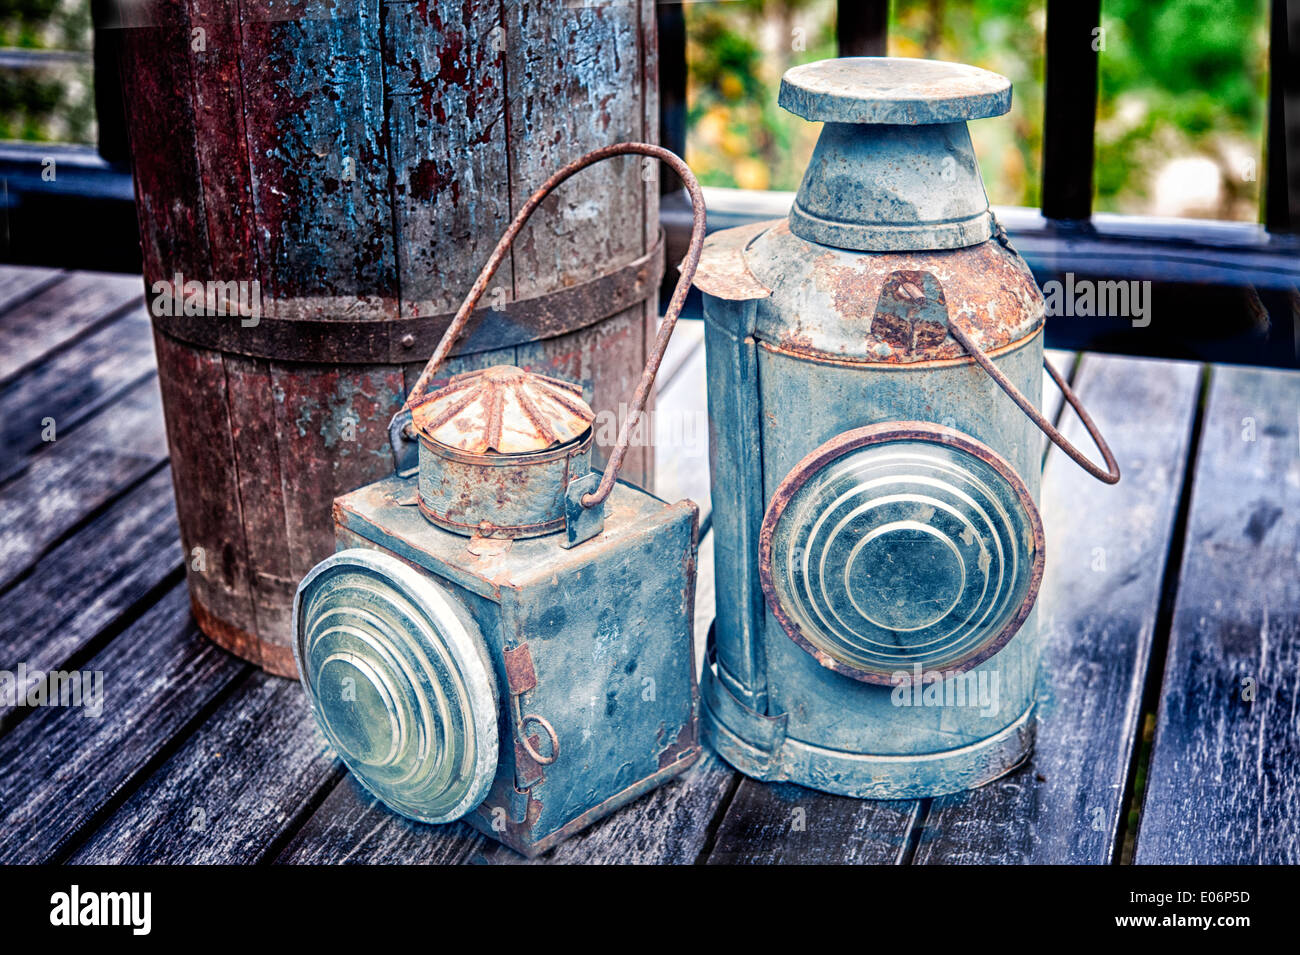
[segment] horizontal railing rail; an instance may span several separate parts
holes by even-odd
[[[1076,315],[1048,324],[1048,344],[1148,355],[1300,367],[1300,0],[1271,0],[1268,114],[1260,224],[1095,214],[1092,207],[1098,53],[1090,42],[1101,13],[1101,0],[1047,0],[1042,209],[1002,208],[994,210],[1041,284],[1082,280],[1150,282],[1147,313],[1137,318]],[[91,0],[98,29],[94,55],[100,142],[98,152],[66,146],[0,146],[1,206],[6,216],[6,244],[0,251],[5,261],[118,270],[139,270],[138,240],[116,74],[113,0]],[[681,2],[661,2],[659,8],[661,143],[681,155],[686,154],[687,78],[685,13]],[[845,55],[880,55],[886,50],[888,0],[837,0],[837,39]],[[709,190],[710,229],[785,215],[789,194]],[[671,262],[684,252],[690,217],[684,198],[666,182],[661,211]],[[27,51],[0,51],[0,70],[27,61]],[[62,173],[52,180],[41,174],[52,156]]]

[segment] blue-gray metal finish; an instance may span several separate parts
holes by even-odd
[[[1042,569],[1043,544],[1038,512],[1042,433],[948,332],[956,322],[1019,390],[1041,405],[1043,299],[1027,268],[992,220],[962,121],[1006,112],[1011,96],[1006,79],[964,66],[857,58],[796,68],[783,81],[781,105],[827,124],[789,219],[731,230],[711,236],[695,280],[705,300],[717,610],[702,690],[705,734],[723,757],[750,776],[862,797],[907,798],[954,792],[993,780],[1022,761],[1031,747],[1040,633],[1032,606]]]
[[[425,517],[442,528],[466,535],[479,532],[481,536],[522,538],[551,533],[566,526],[565,495],[571,482],[589,475],[593,433],[590,429],[582,437],[556,447],[524,454],[483,454],[460,451],[419,435],[418,503]]]
[[[522,540],[472,539],[431,525],[411,503],[416,481],[395,475],[337,499],[335,509],[339,551],[304,580],[295,630],[318,719],[349,765],[388,805],[415,817],[444,821],[456,815],[489,836],[531,857],[689,767],[699,753],[692,627],[698,509],[689,501],[668,504],[620,482],[605,503],[603,531],[571,549],[562,533]],[[488,684],[497,687],[497,705],[490,720],[465,701]],[[423,728],[425,739],[440,741],[414,759],[404,747]],[[438,813],[419,811],[430,790],[445,790]],[[455,763],[461,774],[431,787],[427,779]],[[342,619],[351,632],[346,641],[330,633]],[[481,647],[486,661],[475,668],[470,645]],[[351,678],[349,698],[342,696],[342,677]],[[491,750],[492,766],[479,758]]]
[[[792,208],[790,220],[794,233],[813,242],[862,251],[894,251],[956,248],[983,242],[993,235],[992,219],[965,121],[1003,114],[1011,107],[1011,84],[1002,76],[970,66],[905,58],[846,58],[803,65],[789,70],[782,79],[779,104],[806,119],[825,123]]]

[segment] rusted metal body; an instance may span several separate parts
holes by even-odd
[[[390,468],[386,426],[453,317],[461,295],[510,217],[554,168],[604,142],[653,138],[657,114],[655,20],[651,0],[574,7],[535,0],[482,4],[304,0],[237,5],[226,0],[147,0],[124,11],[123,72],[148,294],[152,302],[173,284],[257,282],[258,315],[215,314],[207,307],[159,309],[154,324],[187,571],[195,615],[211,638],[277,674],[293,675],[289,619],[296,582],[334,546],[329,504],[336,495],[382,477]],[[653,341],[663,254],[657,214],[659,187],[632,157],[604,165],[539,208],[433,385],[468,371],[505,363],[578,383],[593,409],[614,412],[638,379]],[[649,487],[652,458],[644,447],[630,450],[624,477]],[[597,464],[611,450],[595,446]]]
[[[670,505],[616,479],[631,433],[625,424],[603,477],[590,469],[593,415],[577,388],[503,366],[459,377],[431,395],[426,393],[483,291],[545,194],[588,165],[626,153],[657,157],[675,167],[698,204],[700,188],[681,160],[656,146],[628,142],[596,151],[559,170],[517,213],[389,428],[396,474],[338,499],[334,510],[339,549],[303,577],[294,609],[295,657],[318,724],[355,776],[391,808],[419,821],[438,823],[462,819],[519,851],[532,856],[690,766],[699,754],[693,620],[698,511],[691,501]],[[691,282],[704,242],[705,220],[700,204],[686,263],[631,403],[633,419],[640,414]],[[417,474],[408,467],[412,444],[418,444]]]
[[[788,219],[718,233],[707,244],[695,283],[704,291],[718,611],[702,686],[704,734],[724,758],[749,775],[865,798],[938,796],[982,784],[1018,765],[1031,746],[1040,636],[1034,607],[1046,555],[1038,504],[1041,461],[1042,295],[988,209],[964,121],[1007,111],[1011,87],[1003,77],[955,64],[857,57],[794,68],[782,81],[781,104],[826,124]],[[1084,462],[1099,478],[1119,479],[1112,455],[1100,440],[1106,471]]]

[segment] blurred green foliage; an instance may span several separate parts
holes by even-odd
[[[1260,156],[1264,133],[1267,73],[1267,0],[1103,0],[1096,147],[1096,209],[1106,211],[1255,220],[1258,216]],[[775,103],[780,74],[791,65],[835,55],[833,0],[742,0],[687,3],[690,139],[688,157],[706,185],[794,190],[815,142],[818,127],[782,111]],[[1045,0],[893,0],[890,17],[889,54],[969,62],[1009,76],[1016,90],[1010,116],[971,124],[989,196],[993,203],[1035,206],[1040,202],[1045,18]]]
[[[0,70],[0,139],[72,142],[94,142],[95,136],[93,69],[89,54],[93,46],[89,0],[0,0],[0,49],[70,51],[86,55],[27,68]]]

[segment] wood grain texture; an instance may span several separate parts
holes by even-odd
[[[262,640],[282,645],[289,635],[292,600],[299,578],[294,575],[289,551],[280,439],[280,422],[274,373],[270,361],[225,353],[222,358],[228,402],[226,413],[231,423],[231,442],[248,565],[247,585],[256,632]]]
[[[1300,737],[1297,733],[1300,662],[1300,374],[1216,365],[1213,372],[1195,474],[1183,560],[1135,854],[1137,863],[1300,863]]]
[[[239,53],[241,29],[239,0],[184,0],[191,31],[188,46],[190,103],[182,93],[169,104],[170,110],[191,112],[194,128],[196,173],[206,229],[206,271],[185,277],[229,282],[259,278],[255,221],[243,105],[244,96]],[[147,268],[145,274],[158,275]]]
[[[919,837],[916,863],[1109,863],[1115,855],[1125,788],[1140,722],[1143,690],[1199,388],[1199,365],[1087,354],[1076,377],[1076,389],[1116,454],[1124,476],[1117,486],[1102,485],[1053,448],[1044,476],[1042,508],[1047,546],[1046,573],[1038,601],[1038,617],[1044,640],[1038,704],[1038,737],[1032,759],[1018,771],[980,789],[934,800]],[[1088,439],[1077,418],[1066,412],[1063,433],[1080,445]]]
[[[151,0],[117,6],[124,28],[119,34],[121,76],[133,78],[124,88],[125,122],[133,160],[132,165],[144,273],[148,281],[172,280],[175,273],[194,278],[203,277],[211,261],[202,191],[199,187],[199,164],[190,62],[191,26],[189,0]]]
[[[669,782],[563,843],[533,862],[539,864],[694,864],[699,860],[707,845],[718,807],[734,788],[735,772],[706,748],[699,761],[680,777]],[[522,864],[530,861],[495,843],[484,840],[478,850],[468,856],[468,862],[485,861],[504,864]]]
[[[22,575],[46,550],[88,516],[158,468],[168,456],[162,430],[161,403],[155,378],[132,387],[126,394],[33,459],[26,471],[0,489],[0,589]]]
[[[460,864],[466,862],[479,847],[484,838],[460,822],[438,827],[414,822],[389,811],[349,774],[344,777],[291,840],[276,861],[283,864]]]
[[[189,587],[197,605],[242,633],[211,634],[229,648],[258,663],[261,649],[241,634],[255,632],[256,624],[248,578],[248,558],[229,412],[229,399],[223,356],[217,352],[192,348],[154,329],[163,400],[167,409],[166,428]]]
[[[597,146],[647,138],[642,67],[645,32],[654,32],[654,23],[641,24],[638,4],[557,4],[549,0],[518,0],[504,5],[506,40],[504,53],[511,91],[506,105],[510,141],[524,147],[513,150],[510,177],[511,207],[517,210],[553,171]],[[617,157],[585,170],[560,187],[539,208],[512,248],[515,296],[524,298],[581,281],[591,275],[630,261],[645,252],[646,217],[657,219],[658,192],[645,190],[642,156]]]
[[[656,494],[665,500],[691,499],[699,505],[701,524],[706,521],[711,511],[705,357],[702,322],[680,322],[670,346],[679,343],[691,349],[685,354],[665,355],[665,366],[670,356],[675,359],[673,366],[661,369],[659,388],[653,417],[654,435]]]
[[[396,317],[398,284],[389,192],[379,0],[254,0],[242,6],[241,52],[247,148],[261,278],[277,315],[327,320],[332,317]]]
[[[0,740],[0,829],[6,836],[0,843],[0,862],[27,863],[57,860],[86,826],[120,794],[127,792],[157,753],[176,736],[187,732],[188,724],[232,681],[249,667],[202,638],[190,619],[186,590],[178,585],[81,669],[103,674],[103,711],[99,718],[90,718],[84,709],[72,707],[38,708]]]
[[[337,781],[344,772],[313,723],[307,699],[296,682],[253,671],[185,742],[162,764],[68,861],[75,864],[234,864],[259,862],[322,788]]]
[[[787,783],[763,783],[743,778],[723,817],[708,862],[712,864],[898,864],[905,860],[910,835],[921,805],[918,801],[870,801],[830,795]]]
[[[112,319],[144,296],[139,277],[75,271],[0,316],[0,384],[8,380],[90,330]]]
[[[21,660],[31,669],[49,670],[63,665],[180,571],[182,556],[177,539],[177,527],[169,472],[163,468],[117,501],[39,561],[30,574],[0,596],[0,619],[7,621],[0,647],[0,668],[13,672]]]
[[[428,827],[390,812],[349,776],[339,783],[281,854],[279,862],[301,864],[343,863],[430,864],[521,864],[529,861],[460,823]],[[704,847],[715,808],[730,787],[734,773],[709,752],[686,773],[603,820],[534,861],[538,863],[694,863]]]
[[[450,4],[384,2],[381,8],[383,17],[385,81],[388,88],[394,224],[400,273],[403,316],[454,312],[511,219],[510,154],[506,116],[505,33],[499,4],[468,4],[458,9]],[[507,258],[487,292],[487,302],[513,299],[513,270]]]
[[[47,421],[52,420],[57,438],[67,438],[80,423],[84,422],[155,370],[149,318],[142,310],[132,310],[39,363],[0,390],[0,484],[27,465],[33,455],[50,447],[44,439]]]
[[[29,266],[14,266],[8,265],[0,270],[0,321],[3,312],[63,278],[64,273],[57,269]]]

